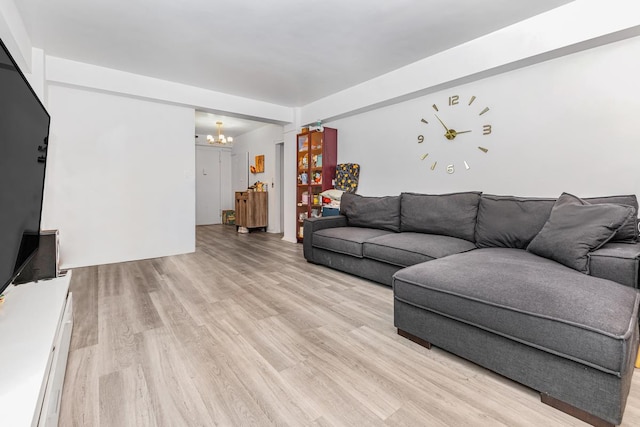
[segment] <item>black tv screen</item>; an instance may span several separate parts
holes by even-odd
[[[0,39],[0,294],[8,286],[38,249],[50,117],[8,51],[4,43]]]

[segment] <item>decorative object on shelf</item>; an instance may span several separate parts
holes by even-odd
[[[264,160],[265,156],[263,155],[258,155],[256,156],[255,157],[255,165],[256,173],[263,173],[264,171]]]
[[[268,187],[268,183],[259,181],[258,181],[248,188],[248,191],[265,192],[267,191]]]
[[[314,185],[315,184],[321,184],[322,182],[322,176],[321,172],[315,172],[313,178]]]
[[[321,120],[317,120],[315,126],[310,126],[307,130],[312,132],[314,131],[323,132],[324,130],[324,126],[323,128]],[[304,131],[305,127],[304,129],[303,127],[303,133]]]
[[[207,135],[207,141],[211,144],[225,144],[233,142],[233,138],[231,137],[225,137],[222,133],[222,127],[223,123],[221,121],[217,121],[216,123],[217,129],[217,138],[212,135]]]
[[[308,184],[308,175],[306,172],[302,172],[299,177],[300,184]]]
[[[308,155],[306,154],[304,154],[300,159],[298,166],[299,169],[307,169],[308,167]]]
[[[359,181],[360,165],[355,163],[345,163],[336,165],[335,189],[350,193],[354,193],[357,189],[358,183]]]
[[[303,152],[308,151],[309,147],[309,142],[308,137],[306,138],[298,139],[298,150],[299,152]]]
[[[462,156],[462,150],[476,149],[487,155],[489,149],[482,145],[478,145],[483,137],[492,134],[492,125],[486,123],[484,115],[489,112],[490,108],[486,106],[483,108],[475,103],[477,96],[471,96],[467,101],[460,103],[461,99],[459,95],[448,96],[448,107],[441,112],[436,103],[430,107],[434,110],[432,118],[421,118],[422,126],[426,126],[428,135],[420,134],[417,138],[417,144],[427,143],[426,147],[432,147],[436,154],[432,152],[425,152],[420,155],[420,160],[430,159],[428,164],[431,171],[443,170],[448,174],[454,174],[459,165],[459,169],[470,170],[470,157],[478,157],[470,153],[465,155],[458,163],[448,163],[438,168],[438,160],[434,157],[438,154],[442,154],[445,150],[449,152],[453,151],[456,156]],[[433,144],[445,144],[446,146],[440,147]],[[432,117],[430,113],[425,117]],[[449,155],[446,162],[450,161]],[[464,144],[458,143],[464,141]]]
[[[314,155],[312,159],[313,163],[312,162],[312,167],[322,167],[322,155],[320,154],[316,154],[318,155]]]

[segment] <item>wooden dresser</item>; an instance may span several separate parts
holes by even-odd
[[[235,193],[235,222],[236,228],[245,227],[249,229],[256,228],[263,228],[266,232],[268,224],[268,192],[243,191]]]

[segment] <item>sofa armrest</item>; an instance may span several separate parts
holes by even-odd
[[[335,216],[309,218],[305,219],[303,227],[303,248],[304,256],[307,261],[314,262],[312,252],[312,245],[313,233],[320,230],[328,228],[343,227],[347,226],[347,220],[346,216],[340,215]]]
[[[604,245],[599,249],[589,254],[589,268],[591,276],[612,280],[619,283],[636,288],[638,288],[640,257],[640,243],[609,243]]]

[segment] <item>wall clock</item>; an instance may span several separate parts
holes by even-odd
[[[457,170],[471,170],[472,159],[477,160],[478,156],[472,153],[488,154],[489,150],[486,139],[492,132],[492,125],[487,123],[488,114],[491,109],[477,100],[476,96],[462,98],[458,95],[451,95],[443,102],[439,104],[434,103],[429,111],[420,121],[424,129],[417,137],[418,144],[424,144],[424,152],[420,156],[420,160],[427,161],[431,171],[443,170],[452,175]]]

